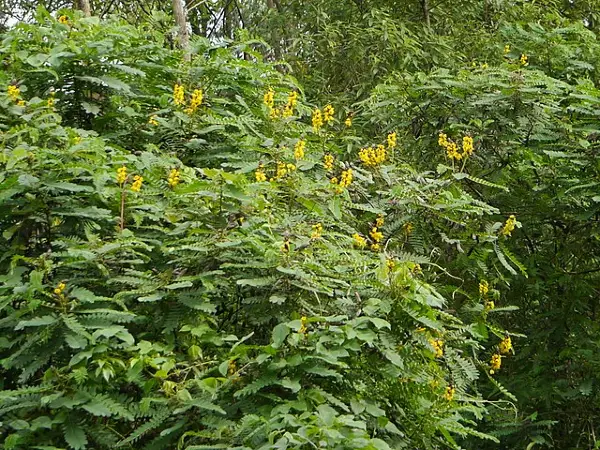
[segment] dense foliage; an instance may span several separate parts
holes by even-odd
[[[599,347],[597,322],[599,207],[597,44],[594,2],[477,2],[313,1],[187,2],[192,39],[190,49],[179,50],[169,2],[92,2],[93,18],[65,8],[65,2],[44,2],[45,9],[9,0],[21,21],[4,32],[0,45],[0,350],[0,439],[2,448],[292,449],[301,448],[375,449],[510,448],[597,448]]]

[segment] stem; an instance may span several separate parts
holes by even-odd
[[[125,200],[126,194],[124,186],[123,187],[121,193],[121,198],[120,217],[120,230],[123,231],[124,229],[124,220]]]

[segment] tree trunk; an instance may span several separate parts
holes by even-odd
[[[91,15],[91,10],[90,1],[88,0],[75,0],[75,8],[79,9],[83,12],[86,17],[90,17]]]
[[[431,26],[429,10],[429,7],[428,0],[422,0],[422,5],[423,13],[426,25],[429,29]]]
[[[189,50],[189,35],[188,30],[186,13],[183,5],[182,0],[172,0],[173,12],[176,24],[179,28],[178,34],[179,42],[180,47],[184,50],[184,59],[188,62],[191,58]]]

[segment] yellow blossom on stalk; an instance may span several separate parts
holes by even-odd
[[[489,283],[485,280],[481,280],[479,284],[479,290],[480,296],[484,297],[488,294],[489,290]]]
[[[330,179],[330,183],[333,184],[338,184],[338,180],[339,181],[337,177],[334,177]]]
[[[203,90],[201,89],[195,89],[192,94],[192,98],[191,98],[189,107],[186,109],[186,113],[191,114],[193,114],[202,103],[203,101]]]
[[[342,172],[340,178],[339,186],[343,188],[348,187],[352,182],[353,178],[352,169],[348,169],[343,171]]]
[[[173,188],[173,187],[177,186],[180,182],[180,172],[178,169],[174,168],[175,169],[171,169],[171,170],[168,177],[168,182],[169,186]]]
[[[369,234],[372,239],[377,243],[381,242],[383,239],[383,235],[380,231],[379,232],[377,227],[373,227],[370,232]]]
[[[510,45],[508,44],[507,43],[504,47],[503,53],[506,55],[507,54],[510,52]]]
[[[58,18],[58,22],[62,24],[68,24],[68,17],[66,15],[62,15]]]
[[[298,332],[301,334],[302,334],[306,335],[308,331],[307,326],[308,320],[306,316],[303,316],[301,319],[301,326]]]
[[[438,143],[440,146],[445,148],[447,146],[448,142],[448,138],[446,134],[444,133],[440,133],[438,137]]]
[[[489,373],[493,375],[493,374],[501,368],[501,355],[497,354],[493,354],[491,358],[490,365],[490,369]]]
[[[26,101],[24,100],[19,100],[17,103],[17,105],[21,107],[25,107],[26,105]]]
[[[287,164],[283,162],[279,161],[277,162],[276,177],[277,179],[285,177],[288,173],[289,172],[295,170],[295,166],[292,164]]]
[[[323,115],[320,109],[316,108],[313,112],[312,117],[312,126],[314,131],[318,133],[319,129],[323,126]]]
[[[126,181],[127,177],[127,170],[126,166],[122,166],[121,168],[117,169],[117,182],[120,186],[121,185]]]
[[[381,214],[377,216],[376,222],[376,226],[379,228],[383,227],[385,222],[383,215],[381,215]]]
[[[430,339],[429,342],[431,346],[432,346],[434,350],[434,354],[436,358],[440,358],[442,357],[444,353],[443,349],[444,343],[441,339]]]
[[[444,399],[448,401],[451,401],[453,398],[455,394],[455,388],[451,386],[447,386],[444,395]]]
[[[388,271],[392,271],[395,268],[396,264],[394,260],[390,258],[386,260],[386,266],[388,270]]]
[[[471,155],[472,155],[474,149],[473,142],[473,138],[469,136],[464,136],[463,139],[462,145],[463,155],[461,155],[465,158]]]
[[[150,125],[155,126],[159,125],[158,118],[156,115],[152,115],[149,119],[148,122]]]
[[[402,228],[403,232],[407,235],[410,235],[414,229],[414,225],[410,222],[407,222],[403,224]]]
[[[512,231],[514,231],[516,224],[516,219],[515,215],[510,215],[502,229],[501,228],[500,234],[506,236],[511,236]]]
[[[484,305],[485,310],[487,311],[495,309],[495,305],[494,301],[490,300],[488,301],[486,301]]]
[[[359,157],[362,163],[366,166],[371,167],[375,167],[381,164],[386,160],[387,156],[387,151],[383,145],[379,145],[375,148],[371,147],[367,148],[364,148],[359,151]]]
[[[396,147],[397,143],[397,133],[395,132],[391,132],[393,133],[388,134],[387,139],[387,144],[388,150],[394,149]]]
[[[300,140],[295,144],[294,151],[294,156],[296,160],[299,160],[304,158],[305,153],[306,141],[302,140]]]
[[[60,282],[54,290],[54,294],[61,296],[66,288],[66,284],[62,282]]]
[[[528,66],[528,56],[525,54],[521,54],[519,61],[519,63],[523,66]]]
[[[293,91],[288,94],[288,99],[283,111],[282,116],[287,118],[292,116],[296,105],[297,104],[298,94],[296,91]]]
[[[372,243],[370,247],[372,251],[376,252],[380,250],[381,248],[380,244],[376,243]]]
[[[330,171],[333,169],[334,163],[334,158],[332,155],[328,154],[325,154],[323,158],[323,165],[325,169],[325,170]]]
[[[312,227],[311,239],[317,239],[321,237],[322,233],[323,227],[321,223],[316,223],[318,224],[314,224]]]
[[[359,248],[364,248],[366,245],[366,239],[359,234],[357,233],[356,233],[351,237],[353,237],[354,243],[355,246]]]
[[[346,127],[351,127],[352,125],[352,118],[353,117],[349,116],[345,119],[344,125],[345,124]]]
[[[415,264],[411,271],[412,271],[413,275],[417,275],[422,274],[422,269],[420,265],[421,264],[417,264],[419,263]]]
[[[279,117],[280,116],[280,112],[278,109],[274,108],[270,108],[269,111],[269,115],[270,119],[275,119]]]
[[[16,86],[10,84],[7,88],[7,93],[10,98],[12,101],[16,101],[19,99],[21,90]]]
[[[501,354],[508,354],[513,347],[512,346],[512,342],[510,336],[506,336],[500,343],[499,346],[499,350]]]
[[[289,238],[286,237],[281,248],[281,251],[284,253],[289,253],[290,249],[290,243]]]
[[[323,112],[323,121],[326,123],[333,121],[335,111],[332,105],[330,104],[329,104],[324,107]]]
[[[173,94],[173,98],[175,105],[179,106],[185,104],[185,93],[183,85],[177,84],[174,85]]]
[[[134,180],[131,186],[131,190],[135,192],[139,192],[141,189],[141,188],[143,181],[143,177],[142,177],[139,175],[135,175],[133,179]]]
[[[255,172],[255,178],[257,182],[263,182],[267,180],[266,174],[265,174],[264,170],[264,166],[261,162]]]
[[[449,142],[446,148],[447,153],[447,157],[452,160],[453,159],[459,160],[462,159],[462,154],[458,152],[458,148],[457,144],[453,142]]]
[[[274,108],[274,97],[275,93],[273,89],[269,88],[263,97],[263,102],[267,107],[271,109]]]
[[[47,106],[50,108],[54,107],[55,101],[54,97],[51,97],[47,99]]]

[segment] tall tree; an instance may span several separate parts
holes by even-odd
[[[180,47],[184,50],[185,54],[185,59],[188,60],[190,59],[189,48],[189,37],[186,11],[183,4],[182,0],[172,0],[173,12],[176,24],[179,28],[178,35]]]
[[[90,1],[88,0],[75,0],[75,7],[83,11],[84,15],[87,17],[91,16],[91,10]]]

